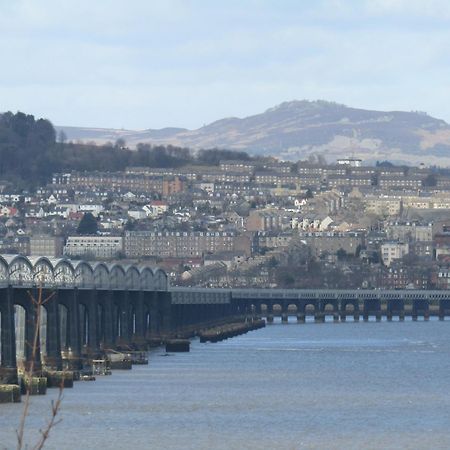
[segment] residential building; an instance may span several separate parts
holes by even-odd
[[[200,257],[207,253],[229,252],[239,250],[249,254],[251,245],[250,238],[238,235],[234,232],[215,232],[211,231],[203,232],[187,232],[175,231],[171,232],[137,231],[126,231],[124,239],[124,249],[126,257],[134,258],[147,256],[170,257],[182,258],[187,257]]]
[[[30,237],[30,256],[45,256],[55,258],[61,257],[63,253],[64,244],[64,240],[61,236],[43,235],[34,235]]]
[[[394,260],[400,259],[409,253],[409,244],[402,242],[386,242],[381,245],[381,254],[382,260],[385,266],[389,267]]]
[[[117,257],[121,253],[123,252],[123,238],[120,236],[106,236],[91,235],[87,236],[69,236],[64,247],[64,255],[75,256],[92,257],[102,259],[108,259]]]

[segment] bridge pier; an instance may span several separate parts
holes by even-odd
[[[47,313],[46,347],[45,368],[50,370],[61,371],[63,366],[62,361],[61,351],[60,328],[58,309],[58,297],[56,293],[55,297],[49,299],[45,306]]]
[[[273,304],[268,302],[266,311],[267,319],[267,323],[272,323],[274,322],[273,309]]]
[[[68,341],[65,349],[65,357],[63,357],[63,367],[68,370],[78,371],[82,369],[81,343],[80,332],[80,325],[79,304],[77,300],[76,290],[72,289],[65,290],[60,290],[58,297],[59,303],[65,306],[68,314],[67,323],[68,330],[67,335]]]
[[[114,322],[115,348],[120,349],[126,349],[131,343],[130,334],[130,308],[128,291],[112,291],[115,316]]]
[[[314,316],[314,321],[317,323],[324,323],[325,321],[325,317],[324,313],[320,312],[316,312]]]
[[[297,313],[297,322],[300,323],[305,323],[305,314],[303,313]]]
[[[12,292],[11,288],[0,289],[0,302],[1,324],[1,347],[0,384],[18,384],[18,379],[16,357],[15,326],[14,315],[14,306],[12,300]]]
[[[171,321],[171,310],[170,293],[161,291],[162,292],[157,292],[158,313],[158,317],[160,325],[159,329],[161,337],[169,337],[173,329]]]
[[[25,371],[29,371],[33,366],[33,373],[40,374],[42,370],[40,344],[40,332],[37,313],[38,306],[33,302],[38,302],[38,292],[36,288],[32,288],[28,290],[18,289],[12,289],[13,300],[15,304],[22,306],[25,311],[24,347],[24,357],[23,366]],[[37,336],[37,340],[35,348],[33,350],[34,337]]]
[[[135,321],[134,326],[135,328],[131,338],[132,343],[137,347],[142,349],[146,348],[146,323],[145,325],[146,316],[144,312],[144,293],[141,291],[130,291],[129,293],[134,301],[135,315],[131,318]]]

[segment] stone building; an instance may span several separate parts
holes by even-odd
[[[221,252],[242,251],[246,254],[250,254],[251,250],[251,239],[243,235],[238,235],[234,232],[215,232],[211,231],[201,232],[184,232],[178,231],[164,232],[142,231],[126,231],[124,239],[124,250],[126,257],[133,258],[147,256],[157,256],[162,258],[171,257],[179,258],[192,257],[200,257],[207,253],[217,253]]]
[[[117,257],[121,253],[123,252],[123,238],[120,236],[100,236],[95,235],[91,236],[69,236],[64,247],[64,255],[90,257],[102,259],[109,259]]]
[[[55,258],[62,256],[63,252],[64,244],[64,240],[61,236],[41,235],[34,235],[30,237],[30,256],[45,256]]]

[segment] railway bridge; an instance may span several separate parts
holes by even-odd
[[[238,310],[253,314],[265,316],[268,322],[273,321],[273,316],[277,313],[281,315],[283,321],[287,321],[288,315],[296,315],[299,322],[304,322],[307,315],[313,316],[316,322],[323,322],[326,316],[332,316],[334,321],[345,321],[349,316],[356,320],[368,320],[371,316],[380,321],[383,315],[390,321],[395,317],[402,321],[407,314],[415,320],[422,316],[427,321],[431,315],[437,316],[442,320],[450,314],[450,291],[440,290],[421,290],[409,289],[401,290],[325,289],[232,289],[231,294],[231,300]]]
[[[285,323],[290,315],[296,315],[298,322],[304,322],[308,315],[322,323],[328,315],[335,321],[344,321],[350,316],[355,320],[368,320],[371,316],[378,320],[385,315],[389,321],[396,317],[401,321],[408,314],[415,320],[421,316],[426,320],[433,314],[443,319],[450,314],[450,291],[397,290],[269,289],[218,289],[170,287],[166,273],[162,269],[139,265],[93,263],[63,259],[35,258],[18,255],[2,255],[0,259],[0,384],[17,383],[17,366],[29,367],[32,361],[36,370],[80,370],[85,360],[92,359],[108,350],[145,349],[149,343],[159,343],[171,337],[190,337],[207,327],[227,322],[264,316],[269,323],[277,313]],[[39,338],[37,351],[33,354],[30,344],[36,334]]]
[[[159,342],[181,331],[194,330],[198,325],[206,326],[213,321],[221,319],[230,313],[228,293],[215,294],[185,295],[185,299],[172,299],[166,274],[163,270],[142,265],[107,264],[100,262],[73,261],[66,259],[35,258],[18,255],[1,255],[0,260],[0,384],[12,384],[17,382],[17,366],[30,367],[32,360],[35,372],[43,369],[59,371],[63,369],[81,370],[84,359],[92,359],[108,350],[133,349],[146,348],[151,340]],[[36,332],[38,337],[37,350],[33,353],[32,344]]]

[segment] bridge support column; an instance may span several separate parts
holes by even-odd
[[[145,320],[146,318],[144,310],[144,295],[142,291],[137,292],[133,292],[132,294],[135,299],[135,328],[134,333],[132,338],[132,342],[136,345],[140,347],[145,347]]]
[[[0,294],[1,330],[1,349],[0,384],[18,384],[17,366],[16,359],[15,329],[14,314],[14,306],[12,300],[11,288],[0,289]]]
[[[272,323],[274,322],[273,309],[273,304],[269,303],[267,305],[266,315],[267,313],[267,323]]]
[[[97,294],[101,300],[101,304],[103,311],[103,341],[102,346],[104,350],[109,349],[114,349],[115,344],[116,328],[114,321],[113,300],[113,295],[112,291],[104,291],[98,290]]]
[[[360,310],[359,301],[356,301],[356,303],[354,307],[354,320],[355,322],[359,322],[360,318]]]
[[[82,369],[81,347],[80,328],[79,306],[75,290],[59,290],[58,299],[60,303],[66,306],[68,313],[68,317],[67,324],[69,332],[68,333],[68,355],[64,362],[67,369],[77,371]]]
[[[168,337],[172,333],[173,329],[171,313],[171,302],[169,293],[165,292],[157,292],[158,300],[159,318],[161,321],[160,328],[160,332],[163,337]]]
[[[303,313],[297,313],[297,322],[300,323],[305,323],[305,314]]]
[[[61,351],[60,328],[58,309],[58,304],[57,293],[54,297],[50,298],[45,306],[47,313],[47,334],[46,338],[47,342],[46,349],[45,365],[47,369],[61,371],[63,366],[62,361]]]
[[[37,289],[35,288],[30,290],[33,300],[29,296],[27,300],[25,331],[25,370],[29,370],[33,363],[33,373],[40,374],[42,370],[40,343],[40,333],[37,310],[38,307],[32,301],[38,301],[39,294]],[[28,291],[22,290],[19,295],[28,296]],[[34,351],[33,347],[35,336],[37,336],[37,341]],[[15,289],[16,293],[19,289]],[[41,296],[45,296],[43,292]]]
[[[281,316],[282,323],[288,323],[288,314],[287,312],[283,312],[282,311]]]
[[[99,321],[99,308],[98,304],[97,291],[91,290],[82,293],[79,289],[77,292],[78,298],[81,295],[86,295],[87,297],[86,301],[87,305],[88,321],[88,332],[87,353],[88,357],[96,357],[100,352],[100,345],[101,337],[99,331],[102,327]]]
[[[320,311],[316,311],[314,317],[315,322],[320,323],[324,323],[325,321],[325,317],[324,313]]]
[[[130,314],[129,295],[129,291],[115,291],[114,294],[116,294],[118,310],[117,311],[118,316],[117,319],[119,323],[119,335],[116,340],[116,345],[119,347],[128,347],[131,343],[131,319]]]

